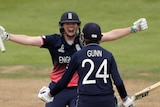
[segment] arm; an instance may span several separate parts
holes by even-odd
[[[47,103],[52,101],[54,96],[65,88],[72,78],[76,71],[77,67],[76,58],[75,59],[76,55],[74,53],[69,63],[69,65],[66,69],[62,77],[56,84],[54,88],[50,90],[49,88],[44,86],[44,87],[41,88],[38,94],[38,97],[43,101]]]
[[[3,27],[1,25],[0,27],[0,36],[2,39],[3,40],[9,40],[13,42],[25,45],[36,46],[41,46],[42,42],[42,40],[41,36],[31,36],[20,34],[11,34],[7,33]]]
[[[9,34],[9,40],[17,43],[25,45],[36,46],[40,47],[42,43],[42,39],[41,36],[35,36],[21,35],[13,34]]]
[[[50,87],[43,86],[40,90],[38,94],[38,98],[43,101],[47,103],[52,102],[54,98],[55,95],[64,89],[72,78],[73,74],[70,73],[66,70],[64,74],[60,80],[58,81],[53,89],[48,88]]]
[[[141,18],[139,19],[133,23],[133,26],[125,28],[117,29],[112,30],[108,32],[102,33],[103,36],[102,37],[101,42],[110,41],[118,39],[126,36],[132,33],[136,33],[136,32],[144,30],[148,28],[147,22],[145,18]]]
[[[50,92],[51,95],[54,96],[58,93],[65,88],[72,78],[75,73],[77,69],[78,64],[77,63],[77,57],[76,53],[74,53],[71,58],[70,62],[69,63],[67,68],[66,66],[66,69],[62,77],[57,83],[56,85]]]
[[[122,107],[134,107],[135,106],[134,101],[134,99],[129,97],[126,90],[125,86],[122,79],[121,79],[120,75],[118,71],[116,62],[113,56],[112,55],[112,59],[111,63],[112,61],[111,66],[111,75],[113,79],[114,83],[115,84],[119,94],[122,100],[122,105],[121,103]]]
[[[101,42],[110,41],[118,39],[128,35],[129,34],[131,34],[132,33],[130,27],[127,28],[115,29],[108,32],[102,33],[103,36],[102,37]]]

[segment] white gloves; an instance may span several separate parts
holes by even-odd
[[[47,103],[52,102],[54,98],[54,96],[53,98],[50,94],[50,89],[47,87],[45,86],[41,88],[38,94],[38,98],[39,98],[43,101]]]
[[[0,36],[2,39],[3,40],[9,40],[9,35],[6,31],[5,33],[5,29],[1,26],[0,27]]]
[[[147,29],[148,27],[147,22],[145,18],[141,18],[139,19],[133,23],[133,26],[131,26],[131,31],[132,33],[136,33],[137,31],[141,31]]]
[[[123,99],[122,106],[123,107],[135,107],[134,98],[131,98],[127,96],[125,99],[124,101]]]

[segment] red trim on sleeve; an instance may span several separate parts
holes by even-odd
[[[44,40],[42,35],[41,38],[41,46],[44,45]]]

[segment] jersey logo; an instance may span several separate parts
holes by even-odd
[[[72,13],[68,13],[68,19],[72,19]]]
[[[59,47],[58,52],[64,53],[65,52],[64,49],[64,44],[62,44],[60,48]]]

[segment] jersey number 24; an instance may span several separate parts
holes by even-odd
[[[86,63],[89,63],[90,64],[90,68],[88,72],[84,78],[82,84],[96,84],[96,80],[89,80],[90,75],[93,73],[95,65],[93,61],[90,59],[84,59],[82,62],[82,68],[84,68]],[[104,59],[102,63],[100,65],[97,71],[96,72],[95,78],[102,78],[104,81],[104,83],[107,83],[107,78],[109,78],[109,74],[107,74],[107,59]],[[101,72],[103,69],[103,75]]]

